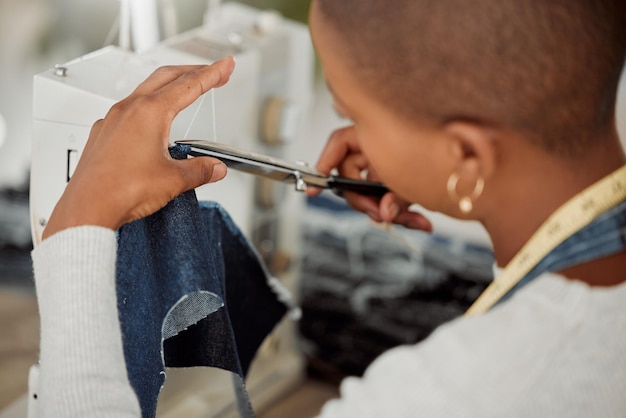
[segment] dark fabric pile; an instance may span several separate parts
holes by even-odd
[[[0,285],[9,287],[34,292],[34,284],[32,272],[32,265],[30,253],[32,249],[32,243],[29,216],[28,186],[20,188],[8,188],[0,189]]]
[[[384,231],[371,225],[363,216],[345,211],[343,205],[317,198],[310,202],[304,225],[305,242],[303,254],[300,301],[303,312],[300,328],[303,349],[308,357],[310,371],[323,374],[325,378],[338,379],[346,375],[362,375],[366,367],[381,353],[397,345],[415,343],[425,338],[439,325],[463,314],[492,279],[493,254],[488,247],[469,244],[453,238],[416,232],[402,232],[411,247]]]

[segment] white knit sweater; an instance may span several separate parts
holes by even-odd
[[[423,343],[391,349],[371,365],[362,379],[347,378],[341,386],[341,399],[329,402],[320,413],[323,418],[350,417],[626,417],[626,284],[609,288],[595,288],[554,275],[543,275],[526,286],[508,301],[479,317],[458,319],[441,327]],[[103,228],[85,226],[65,230],[46,240],[32,252],[41,319],[41,364],[36,407],[37,417],[140,417],[139,406],[126,375],[116,303],[115,284],[116,241],[114,232]]]

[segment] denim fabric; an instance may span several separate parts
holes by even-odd
[[[559,245],[542,260],[512,289],[501,299],[499,303],[509,298],[517,290],[544,272],[554,272],[580,264],[621,252],[626,248],[626,200],[616,206],[601,214],[588,225],[575,233]]]
[[[139,399],[143,417],[154,417],[159,393],[165,379],[164,366],[173,367],[208,366],[223,368],[235,374],[233,381],[241,416],[254,416],[243,382],[252,360],[262,341],[288,310],[268,284],[270,278],[258,256],[224,210],[216,203],[198,203],[194,192],[190,191],[179,196],[156,214],[123,226],[118,233],[117,282],[118,306],[123,338],[124,352],[129,379]],[[175,158],[184,158],[189,147],[179,146],[169,150]]]

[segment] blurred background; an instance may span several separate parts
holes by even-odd
[[[435,225],[435,233],[431,235],[397,229],[387,230],[371,224],[365,217],[350,211],[342,200],[326,192],[319,197],[303,201],[297,212],[281,215],[280,222],[301,240],[298,253],[269,260],[277,270],[287,262],[296,267],[296,278],[293,286],[304,313],[295,330],[297,351],[304,357],[305,379],[315,378],[327,385],[317,391],[307,392],[305,398],[317,403],[308,411],[284,416],[311,416],[322,401],[336,393],[335,386],[345,375],[360,375],[371,361],[383,351],[398,344],[413,343],[425,338],[436,326],[461,314],[491,279],[492,256],[489,242],[482,228],[475,224],[457,222],[436,214],[430,214]],[[33,75],[118,41],[119,0],[0,0],[0,333],[0,413],[25,392],[28,367],[37,360],[38,324],[30,258],[32,246],[29,206],[29,190],[32,129]],[[314,163],[329,133],[346,123],[335,115],[320,70],[316,68],[312,87],[313,97],[307,108],[303,131],[290,147],[289,157]],[[162,0],[157,3],[161,12],[174,10],[175,22],[160,20],[161,33],[182,33],[201,26],[209,3],[205,0]],[[255,8],[277,10],[287,19],[306,23],[309,0],[242,0],[238,2]],[[618,121],[622,139],[626,140],[626,86],[622,82],[619,99]]]

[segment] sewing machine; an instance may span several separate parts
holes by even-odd
[[[109,46],[55,67],[34,77],[32,157],[30,192],[30,212],[33,242],[37,245],[51,213],[78,163],[92,124],[105,115],[111,106],[131,93],[134,88],[159,66],[181,64],[206,64],[232,54],[238,63],[229,84],[214,91],[215,109],[210,93],[179,114],[172,126],[171,141],[182,139],[209,139],[267,154],[288,159],[306,121],[307,110],[313,94],[314,55],[307,26],[283,18],[275,12],[261,11],[235,3],[226,3],[201,27],[170,38],[142,52],[134,53],[119,47]],[[282,193],[282,185],[232,170],[223,181],[196,189],[198,200],[215,200],[224,207],[287,286],[295,290],[295,262],[289,266],[290,253],[298,248],[299,241],[296,214],[304,196],[294,192]],[[218,370],[191,371],[169,370],[161,400],[170,406],[160,407],[159,416],[222,417],[235,413],[230,376]],[[302,361],[295,349],[289,325],[283,325],[259,352],[248,380],[248,388],[255,408],[261,408],[291,387],[301,377]],[[175,381],[171,390],[167,385]],[[183,387],[180,394],[175,387]]]

